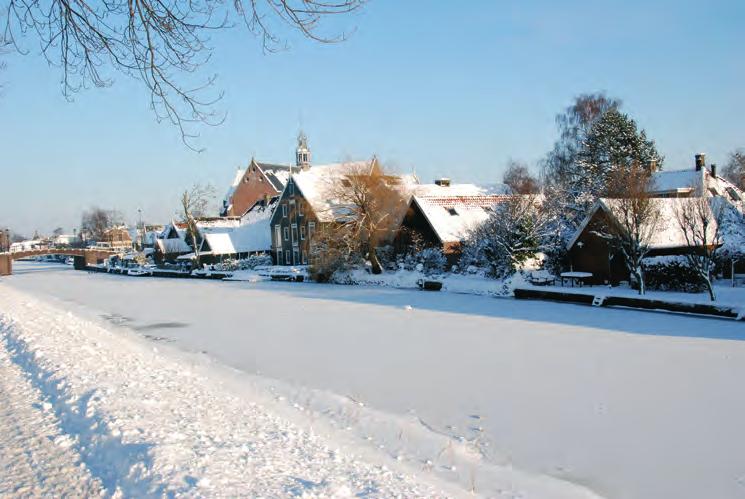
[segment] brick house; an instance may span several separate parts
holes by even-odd
[[[233,216],[242,217],[261,200],[267,204],[280,195],[284,189],[286,183],[293,170],[293,165],[274,164],[259,162],[252,158],[246,170],[239,169],[223,201],[219,216]],[[301,132],[298,137],[298,144],[296,150],[296,168],[301,165],[310,163],[311,155],[307,142],[307,137]]]

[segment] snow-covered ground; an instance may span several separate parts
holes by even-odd
[[[39,265],[17,264],[14,276],[0,280],[0,309],[7,302],[5,290],[21,290],[112,331],[102,345],[137,334],[148,338],[159,359],[172,347],[192,354],[203,380],[222,379],[221,385],[240,400],[274,394],[258,406],[308,432],[310,424],[317,436],[365,457],[365,462],[386,458],[389,468],[451,494],[438,479],[488,495],[549,487],[551,492],[537,497],[567,496],[568,481],[583,485],[605,497],[658,498],[741,497],[745,492],[745,437],[740,430],[745,417],[745,393],[739,386],[745,374],[745,326],[738,322],[640,311],[605,309],[561,304],[362,286],[331,286],[275,282],[228,282],[130,278],[65,270],[37,271]],[[575,488],[567,497],[584,494]],[[242,371],[230,373],[224,365]]]

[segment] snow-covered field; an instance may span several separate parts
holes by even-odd
[[[347,464],[309,480],[326,488],[297,489],[325,495],[341,487],[355,488],[340,479],[349,473],[380,488],[372,495],[442,493],[460,495],[472,488],[485,495],[511,494],[518,497],[580,497],[588,492],[569,483],[581,484],[602,496],[624,498],[742,497],[745,493],[745,436],[740,429],[745,417],[745,393],[740,386],[745,374],[745,325],[738,322],[676,315],[396,289],[269,282],[223,282],[132,278],[77,272],[57,267],[18,263],[15,276],[0,280],[0,312],[23,317],[2,334],[17,376],[29,376],[20,360],[29,359],[57,376],[65,376],[79,395],[100,384],[98,411],[132,431],[122,442],[150,442],[153,465],[146,471],[168,486],[197,487],[203,477],[224,477],[229,488],[231,474],[222,474],[222,466],[237,459],[230,434],[220,433],[224,446],[212,439],[214,428],[186,433],[182,444],[169,440],[171,424],[200,422],[199,414],[211,414],[245,440],[262,425],[241,427],[243,410],[256,410],[277,425],[290,425],[300,448],[311,455],[303,461],[310,471],[329,449],[341,448]],[[123,377],[122,389],[137,391],[107,395],[106,383],[117,385],[116,373]],[[44,301],[53,304],[52,319],[36,319],[35,309],[45,309]],[[89,359],[114,359],[121,350],[123,359],[118,369]],[[142,402],[160,398],[173,414]],[[291,494],[286,482],[266,494]],[[390,482],[380,476],[378,465],[391,470]],[[45,387],[31,381],[28,390],[44,393]],[[297,462],[278,457],[276,462],[291,466]],[[68,448],[84,455],[79,443]],[[59,335],[71,335],[61,347]],[[33,294],[33,299],[19,297],[18,292]],[[186,457],[199,448],[202,456]]]

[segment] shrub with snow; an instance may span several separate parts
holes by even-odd
[[[252,270],[259,266],[267,266],[272,265],[272,260],[271,256],[264,254],[260,254],[258,255],[252,255],[245,259],[236,260],[234,259],[229,259],[213,265],[212,268],[214,270],[223,271]]]
[[[680,291],[684,292],[697,293],[705,290],[705,284],[684,256],[660,256],[656,257],[648,257],[643,259],[642,264],[645,282],[645,286],[650,290],[673,291]]]

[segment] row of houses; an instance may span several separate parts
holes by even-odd
[[[251,160],[246,168],[238,170],[223,200],[219,216],[198,221],[200,257],[205,264],[228,258],[240,258],[259,253],[271,254],[276,265],[303,265],[308,263],[311,243],[316,232],[322,225],[334,222],[339,216],[340,203],[332,195],[347,182],[351,172],[365,171],[372,173],[381,168],[377,158],[333,164],[312,165],[307,139],[301,132],[295,153],[296,161],[290,166]],[[454,183],[445,178],[422,184],[414,174],[391,177],[392,182],[404,192],[408,200],[408,206],[400,221],[401,234],[416,232],[426,246],[440,247],[451,262],[457,259],[464,239],[470,230],[487,219],[497,205],[512,196],[509,188],[502,184],[487,186]],[[694,168],[675,171],[658,171],[653,174],[650,193],[659,205],[662,217],[672,224],[675,207],[683,199],[695,197],[719,197],[742,209],[743,193],[734,185],[717,175],[715,167],[706,168],[704,155],[697,155]],[[600,281],[618,281],[626,274],[622,261],[614,256],[607,240],[598,237],[596,227],[614,216],[614,200],[600,199],[567,245],[569,268],[591,272]],[[156,259],[168,261],[191,258],[194,252],[183,225],[172,221],[155,239]],[[652,243],[652,254],[679,254],[687,246],[680,233],[672,229],[659,231]]]

